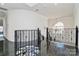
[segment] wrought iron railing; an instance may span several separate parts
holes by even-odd
[[[73,46],[75,50],[75,54],[78,55],[78,27],[74,28],[64,28],[63,30],[61,29],[53,29],[47,28],[47,52],[50,47],[51,42],[55,42],[53,43],[57,42],[60,43],[64,43],[64,45]],[[63,52],[63,51],[62,50],[62,52]]]
[[[18,56],[37,56],[41,55],[40,50],[41,52],[41,33],[39,29],[35,30],[16,30],[15,33],[15,55]]]

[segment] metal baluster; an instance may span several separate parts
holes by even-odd
[[[71,31],[71,43],[72,41],[72,29]]]
[[[25,48],[24,43],[24,30],[23,33],[23,56],[24,54],[24,46]]]
[[[26,55],[27,57],[27,51],[28,53],[27,48],[27,43],[28,45],[27,40],[27,35],[28,33],[26,29],[25,36],[25,41],[24,39],[25,43],[25,47],[26,51],[25,49],[26,53],[25,52]]]
[[[33,32],[33,39],[34,51],[35,49],[35,29]]]
[[[31,47],[32,45],[32,40],[33,42],[32,35],[32,29],[31,32]],[[31,49],[32,51],[32,46]],[[32,57],[32,52],[31,55]]]
[[[17,31],[15,31],[15,57],[17,54],[16,55],[17,50]]]

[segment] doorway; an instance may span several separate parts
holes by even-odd
[[[4,38],[3,35],[4,37],[3,32],[3,19],[4,18],[0,17],[0,55],[4,54],[3,53],[3,46]]]
[[[4,44],[5,40],[4,37],[6,34],[5,35],[6,31],[6,10],[0,9],[0,56],[4,55],[4,51],[5,49],[4,50],[5,45]]]

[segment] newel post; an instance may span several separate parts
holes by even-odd
[[[76,40],[75,45],[76,51],[76,55],[78,55],[78,27],[76,25]]]

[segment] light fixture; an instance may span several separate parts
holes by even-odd
[[[53,4],[56,6],[59,4],[55,3]]]
[[[38,9],[33,10],[36,12],[40,10]]]
[[[32,7],[36,5],[38,3],[25,3],[29,6]]]

